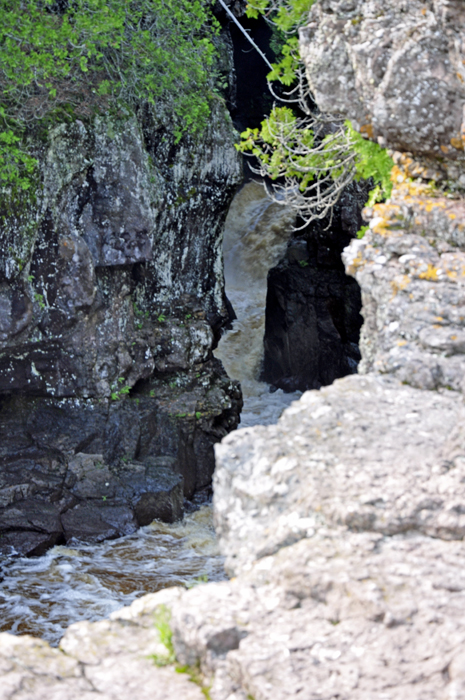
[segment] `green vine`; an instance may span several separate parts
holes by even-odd
[[[393,186],[391,179],[391,173],[394,163],[387,150],[382,148],[376,143],[365,138],[358,132],[354,130],[350,122],[346,120],[345,125],[349,137],[351,141],[351,146],[356,154],[356,180],[372,178],[376,186],[370,191],[367,203],[367,206],[371,206],[377,202],[390,197]]]
[[[247,15],[255,19],[261,14],[272,25],[280,60],[272,66],[272,70],[267,77],[270,84],[274,81],[282,84],[283,98],[269,85],[275,99],[282,99],[287,106],[274,106],[269,116],[262,121],[260,128],[248,129],[241,134],[241,142],[235,146],[239,151],[256,157],[258,166],[250,166],[254,172],[277,183],[267,189],[276,201],[295,207],[304,222],[302,228],[313,220],[325,218],[337,202],[345,187],[354,179],[373,180],[375,186],[368,195],[368,206],[391,196],[392,186],[390,174],[394,164],[386,150],[358,133],[348,121],[344,122],[336,115],[320,115],[315,109],[304,66],[299,54],[298,28],[308,20],[308,13],[315,0],[253,0],[247,7]]]

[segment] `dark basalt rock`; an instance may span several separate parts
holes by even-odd
[[[242,402],[239,386],[228,379],[219,360],[211,359],[188,370],[142,380],[132,391],[130,396],[108,401],[70,398],[58,400],[47,397],[12,396],[3,398],[0,407],[0,553],[39,554],[54,544],[75,538],[86,541],[99,541],[131,533],[156,518],[172,522],[182,517],[184,497],[190,498],[210,484],[214,468],[213,444],[237,426]]]
[[[360,288],[356,282],[345,274],[340,255],[362,224],[361,210],[366,200],[366,187],[356,183],[347,188],[334,210],[332,220],[315,223],[299,237],[291,239],[284,259],[269,272],[266,308],[265,345],[263,380],[286,391],[316,389],[331,383],[337,378],[356,372],[360,356],[358,345],[360,329],[362,324]]]
[[[172,522],[182,516],[184,500],[210,484],[214,466],[213,444],[237,426],[241,402],[239,385],[230,381],[212,352],[221,329],[230,321],[223,285],[221,238],[227,208],[241,177],[240,159],[234,147],[235,133],[225,108],[216,103],[209,126],[201,139],[184,138],[178,145],[166,128],[160,128],[145,114],[120,119],[108,116],[53,127],[44,143],[36,144],[42,182],[21,212],[13,201],[4,212],[0,233],[0,551],[39,555],[51,545],[74,538],[93,542],[129,533],[157,517]]]

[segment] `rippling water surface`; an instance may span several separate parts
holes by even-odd
[[[301,392],[285,393],[280,389],[270,394],[269,385],[259,380],[262,359],[268,272],[284,255],[295,219],[295,213],[290,208],[274,203],[269,199],[260,183],[249,182],[238,192],[231,205],[225,225],[223,249],[226,293],[237,315],[231,330],[223,335],[215,354],[223,363],[229,376],[240,381],[244,399],[244,406],[239,427],[246,427],[258,424],[264,425],[276,422],[284,409],[293,401],[300,397]]]
[[[1,631],[40,636],[53,644],[57,644],[68,624],[81,620],[99,620],[124,605],[128,605],[138,596],[174,585],[189,585],[199,580],[224,580],[223,559],[219,553],[213,527],[211,506],[203,506],[196,512],[186,515],[182,522],[170,525],[157,522],[141,529],[133,535],[95,545],[57,546],[40,558],[19,558],[2,564],[0,568],[0,585]]]

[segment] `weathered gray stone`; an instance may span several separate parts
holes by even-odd
[[[237,432],[227,437],[217,448],[217,458],[221,466],[215,474],[215,517],[222,550],[227,556],[226,565],[230,574],[236,574],[250,566],[255,559],[268,555],[305,537],[312,537],[319,527],[344,525],[353,530],[367,530],[392,535],[413,531],[447,539],[463,539],[465,532],[465,492],[462,482],[462,447],[448,441],[452,429],[462,422],[462,405],[455,394],[424,393],[385,378],[353,376],[340,381],[317,392],[309,392],[287,409],[277,426],[257,427]]]
[[[236,580],[188,591],[173,607],[174,641],[180,658],[190,663],[200,662],[205,676],[212,679],[212,698],[225,700],[238,691],[256,698],[395,698],[445,698],[461,697],[460,661],[465,635],[463,557],[463,476],[462,397],[453,391],[442,394],[411,389],[389,378],[351,376],[317,392],[309,392],[287,410],[276,426],[247,428],[227,437],[217,449],[219,464],[215,479],[215,510],[221,546]]]
[[[463,175],[465,162],[462,135],[465,124],[463,105],[465,101],[465,82],[463,30],[465,26],[465,14],[461,0],[387,0],[322,0],[314,4],[310,12],[308,25],[300,30],[300,51],[306,66],[309,82],[319,108],[330,113],[339,113],[353,121],[356,127],[371,138],[378,139],[383,146],[402,152],[412,152],[423,159],[423,165],[432,168],[430,177],[447,176],[457,181]]]
[[[394,174],[399,181],[389,202],[364,211],[366,218],[370,220],[370,230],[361,240],[353,241],[343,254],[348,272],[356,277],[362,290],[364,324],[361,335],[362,360],[359,371],[364,372],[372,371],[392,374],[406,383],[425,389],[446,388],[464,392],[465,357],[463,304],[464,254],[461,249],[464,245],[465,209],[463,201],[444,197],[422,184],[409,184],[405,175],[396,169]]]
[[[173,600],[173,595],[167,595],[162,591],[157,600],[150,606],[152,596],[146,596],[146,606],[150,613],[139,621],[133,616],[131,621],[123,619],[90,624],[78,623],[71,627],[61,645],[67,652],[50,648],[46,642],[28,636],[14,637],[5,633],[0,634],[0,671],[2,678],[0,689],[0,700],[90,700],[97,697],[103,700],[126,700],[130,697],[146,700],[167,700],[171,698],[182,698],[188,700],[201,700],[204,696],[199,687],[190,681],[188,675],[175,672],[173,668],[158,668],[150,655],[167,652],[159,640],[158,633],[154,626],[153,611],[166,600]]]

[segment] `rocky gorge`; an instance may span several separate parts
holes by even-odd
[[[240,163],[234,147],[234,132],[225,112],[218,107],[203,143],[178,147],[172,160],[168,135],[153,133],[136,121],[96,118],[92,129],[79,122],[54,128],[42,159],[44,187],[30,216],[35,223],[26,239],[23,226],[10,215],[4,229],[1,303],[2,347],[0,361],[2,458],[1,551],[39,554],[51,545],[74,536],[96,540],[126,534],[160,516],[173,521],[181,515],[182,499],[209,485],[214,466],[212,444],[237,425],[241,392],[211,355],[215,334],[228,319],[223,291],[220,234],[227,206],[240,178]]]
[[[200,446],[223,437],[215,452],[214,517],[221,551],[231,580],[184,588],[168,588],[113,613],[108,620],[71,624],[56,650],[32,637],[0,634],[1,699],[206,697],[216,700],[281,700],[281,698],[457,700],[465,696],[465,580],[462,548],[465,529],[463,436],[463,314],[465,208],[465,9],[461,0],[316,0],[300,38],[300,49],[317,106],[335,108],[368,136],[394,152],[394,189],[390,200],[363,212],[370,228],[361,239],[352,240],[342,254],[347,273],[356,279],[361,289],[363,322],[358,373],[307,393],[287,409],[276,425],[249,427],[221,436],[235,426],[240,402],[238,388],[210,356],[215,330],[227,318],[221,285],[200,291],[198,278],[182,277],[180,296],[194,293],[198,306],[181,306],[178,314],[167,305],[161,278],[138,271],[151,269],[150,261],[138,268],[137,257],[150,256],[150,246],[143,237],[125,252],[99,240],[108,223],[89,226],[87,248],[107,265],[87,266],[88,277],[142,285],[126,307],[145,358],[125,365],[124,354],[112,356],[114,369],[106,375],[95,360],[79,388],[63,367],[51,393],[47,364],[41,364],[47,341],[35,341],[38,315],[47,330],[49,297],[28,316],[24,279],[4,284],[4,306],[25,315],[14,334],[6,324],[6,335],[16,346],[11,363],[5,361],[5,381],[29,378],[32,397],[25,407],[24,392],[6,394],[24,430],[8,429],[17,436],[18,473],[24,459],[45,460],[41,435],[53,429],[46,454],[61,486],[60,497],[52,497],[49,483],[44,488],[43,502],[61,508],[61,498],[74,499],[64,514],[76,509],[100,460],[116,500],[124,493],[134,518],[143,511],[140,493],[149,493],[152,503],[157,493],[147,489],[152,473],[183,474],[178,452],[158,450],[151,399],[161,403],[159,386],[175,365],[192,380],[198,370],[221,387],[220,400],[204,422],[202,392],[186,412],[193,385],[179,383],[179,402],[170,411],[190,413],[182,418],[190,427],[200,421]],[[58,332],[71,339],[84,369],[88,334],[95,358],[99,358],[100,323],[90,324],[92,316],[61,300],[71,297],[69,269],[45,279],[42,287],[61,313]],[[268,280],[287,274],[292,264],[309,280],[292,293],[303,309],[309,296],[320,310],[339,308],[335,302],[325,306],[307,291],[316,279],[324,296],[328,291],[323,252],[309,250],[309,241],[292,241],[285,256]],[[345,314],[308,315],[337,339],[337,356],[352,371],[349,358],[356,362],[355,337],[343,334]],[[74,433],[80,441],[67,447],[69,425],[61,430],[59,418],[74,407],[94,406],[101,423],[88,441],[79,421]],[[192,366],[153,338],[170,326],[171,333],[202,339],[190,346],[204,348]],[[87,308],[103,313],[123,296],[102,282],[90,288]],[[18,493],[4,506],[6,512],[31,520],[25,509],[29,480],[5,484],[6,493]],[[77,265],[88,254],[73,230],[73,190],[67,187],[69,240],[85,252],[66,259]],[[112,402],[120,374],[135,393],[131,402]],[[144,487],[130,481],[133,491],[128,496],[121,475],[130,463]],[[24,361],[27,343],[38,342],[38,357],[29,355],[29,373],[14,368]],[[297,389],[301,360],[281,374]],[[268,321],[267,353],[284,325]],[[111,256],[130,258],[132,267],[111,272]],[[117,427],[130,425],[136,436],[128,448]],[[124,325],[108,323],[120,342],[131,338]],[[87,200],[79,215],[95,221],[96,214]],[[335,299],[352,299],[352,292],[335,289]],[[327,383],[318,372],[306,387]],[[54,417],[40,423],[51,404]],[[201,473],[193,490],[206,483]],[[224,141],[216,152],[221,164]],[[348,372],[339,369],[328,381]],[[67,332],[64,318],[73,315]]]

